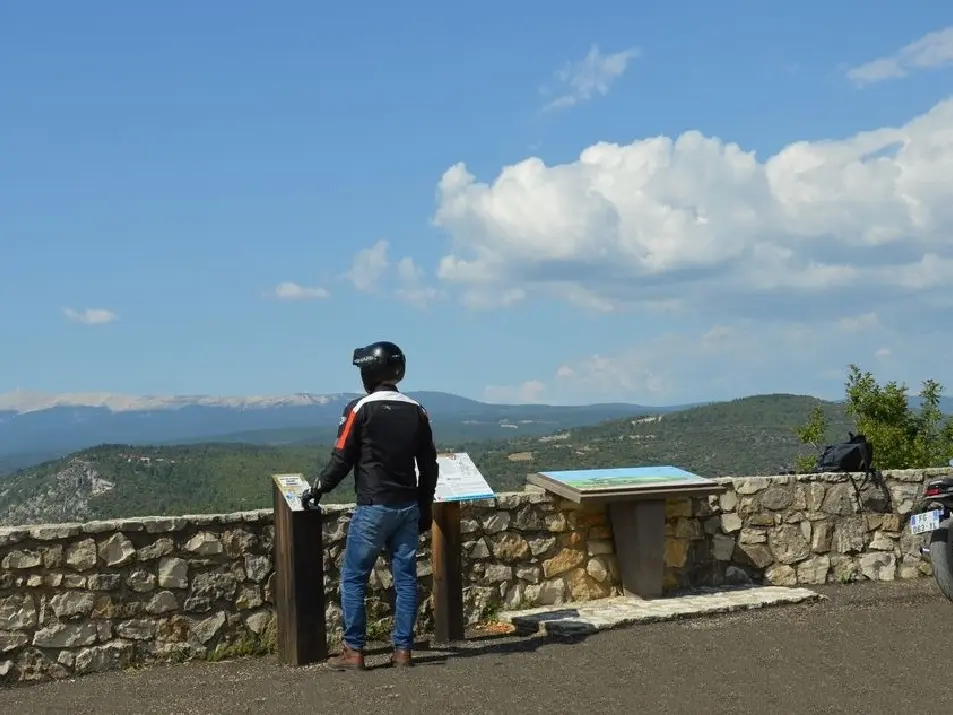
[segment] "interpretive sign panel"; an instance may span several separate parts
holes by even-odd
[[[575,489],[583,490],[606,489],[620,489],[626,487],[654,488],[661,487],[701,486],[715,483],[710,480],[673,466],[655,466],[651,467],[639,467],[541,472],[544,476],[563,483]]]
[[[301,496],[304,491],[311,487],[301,474],[275,474],[273,478],[278,489],[288,506],[294,512],[303,511],[303,506],[301,502]]]
[[[434,645],[445,645],[464,638],[462,559],[462,540],[460,518],[460,505],[463,501],[489,499],[496,495],[467,453],[445,453],[438,454],[437,461],[440,469],[434,497],[433,518],[433,527],[431,539],[433,571],[432,584],[434,623]]]
[[[606,504],[612,528],[623,593],[641,598],[657,598],[663,594],[665,542],[666,499],[705,496],[724,492],[726,488],[716,482],[670,465],[657,466],[544,472],[530,476],[529,481],[562,497],[581,504]]]
[[[654,498],[683,495],[688,496],[714,493],[724,490],[718,483],[674,466],[662,465],[658,466],[540,472],[529,477],[530,482],[571,500],[579,502],[605,501],[621,499]]]
[[[496,495],[467,453],[448,453],[438,455],[438,463],[440,470],[435,493],[435,503],[457,502],[471,500],[491,499]]]

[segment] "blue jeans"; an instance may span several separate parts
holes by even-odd
[[[417,585],[416,558],[419,535],[418,527],[419,511],[417,503],[402,507],[372,506],[357,506],[349,525],[342,569],[340,591],[344,625],[344,642],[353,649],[363,650],[366,639],[366,622],[365,595],[370,573],[382,549],[386,546],[391,558],[391,567],[396,595],[393,635],[394,649],[412,649],[417,610]]]

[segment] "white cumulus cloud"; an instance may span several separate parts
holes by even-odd
[[[848,69],[846,73],[848,79],[858,86],[866,86],[886,80],[906,77],[916,71],[927,69],[936,69],[953,64],[953,26],[926,34],[890,55],[878,58]]]
[[[843,313],[879,312],[877,307],[912,300],[939,310],[953,303],[953,180],[953,100],[947,99],[901,126],[864,131],[842,139],[793,142],[764,159],[737,144],[691,130],[677,137],[653,137],[623,145],[601,142],[589,147],[572,163],[550,166],[535,157],[504,168],[492,182],[479,181],[462,163],[447,169],[440,182],[434,223],[450,236],[453,248],[440,262],[438,275],[446,284],[461,287],[465,301],[472,306],[492,306],[540,293],[603,313],[638,307],[671,313],[701,311],[724,315],[829,310],[831,300],[844,302]]]
[[[419,308],[425,308],[434,300],[440,297],[441,293],[439,289],[427,283],[425,271],[415,261],[412,257],[405,257],[392,264],[389,255],[390,246],[388,241],[380,240],[372,246],[357,253],[353,260],[352,266],[346,275],[356,288],[365,292],[378,292],[386,285],[393,286],[392,278],[394,274],[397,282],[392,295],[401,301]]]
[[[389,242],[382,240],[377,242],[371,247],[358,252],[354,257],[351,269],[347,272],[347,276],[358,290],[366,292],[372,292],[378,287],[378,283],[387,271],[390,265],[388,257]]]
[[[275,288],[274,294],[278,299],[287,300],[300,300],[321,299],[329,297],[329,293],[326,289],[319,287],[308,287],[302,286],[294,282],[283,282]]]
[[[401,300],[417,307],[424,308],[439,295],[436,288],[425,284],[425,275],[423,269],[417,265],[411,257],[404,257],[397,264],[397,273],[399,285],[396,291],[396,296]]]
[[[116,314],[109,310],[101,308],[87,308],[80,311],[68,307],[62,309],[63,314],[68,320],[89,325],[94,325],[107,324],[115,321],[119,318]]]
[[[651,405],[680,404],[710,399],[729,399],[756,392],[804,392],[841,398],[849,362],[873,371],[881,380],[898,379],[916,388],[927,376],[940,379],[949,374],[947,356],[953,348],[953,339],[938,330],[926,333],[916,331],[916,341],[905,333],[902,326],[888,328],[872,322],[867,314],[816,321],[769,322],[740,319],[698,331],[673,329],[632,341],[631,346],[609,353],[579,354],[554,370],[549,394],[564,402],[629,401]],[[847,330],[845,325],[866,326],[865,331]],[[890,371],[884,372],[886,359],[891,357]],[[538,380],[548,380],[548,375],[541,374]]]
[[[543,111],[567,108],[590,100],[596,95],[605,96],[615,81],[623,75],[632,59],[639,56],[640,50],[634,47],[608,55],[603,54],[596,45],[592,45],[584,59],[568,63],[554,75],[556,88],[545,86],[540,90],[542,94],[559,94],[547,104]]]
[[[931,376],[953,388],[948,356],[953,350],[953,332],[948,328],[953,302],[953,102],[950,97],[903,123],[823,140],[795,140],[768,156],[734,142],[693,131],[617,144],[601,141],[583,150],[576,160],[551,166],[536,156],[503,168],[488,180],[477,179],[462,162],[449,168],[439,182],[433,223],[450,239],[436,270],[442,285],[473,309],[496,309],[533,300],[566,304],[588,313],[612,335],[612,350],[600,343],[596,327],[567,327],[581,332],[575,353],[555,356],[527,384],[546,386],[535,393],[555,402],[632,401],[659,405],[728,398],[756,391],[842,395],[846,364],[854,362],[884,378],[916,385]],[[488,396],[515,400],[524,386],[490,387]],[[624,334],[632,334],[629,347],[616,347]]]

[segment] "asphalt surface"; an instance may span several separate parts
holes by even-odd
[[[953,696],[945,680],[950,667],[949,643],[953,642],[953,604],[941,598],[931,578],[912,583],[864,584],[815,588],[829,598],[821,603],[779,607],[744,613],[616,629],[572,641],[540,638],[494,638],[469,642],[452,651],[419,651],[417,667],[398,671],[383,666],[387,651],[381,650],[369,662],[382,665],[365,672],[334,673],[319,665],[296,669],[281,666],[270,658],[212,664],[196,663],[87,676],[73,681],[0,688],[0,713],[95,715],[275,714],[436,712],[445,713],[543,713],[551,715],[637,711],[670,715],[746,713],[790,714],[923,712],[953,712]]]

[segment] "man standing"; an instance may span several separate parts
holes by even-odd
[[[416,557],[420,534],[432,527],[432,507],[439,469],[431,425],[425,409],[396,388],[405,375],[406,358],[394,343],[382,341],[354,350],[352,365],[359,367],[366,395],[348,403],[340,420],[337,439],[326,467],[302,498],[305,508],[316,508],[321,496],[335,488],[353,468],[355,480],[356,507],[348,529],[341,578],[340,592],[344,623],[344,652],[328,661],[334,670],[363,670],[366,635],[365,593],[372,568],[384,546],[390,554],[396,596],[391,663],[395,666],[412,665],[411,654],[417,611],[417,586]]]

